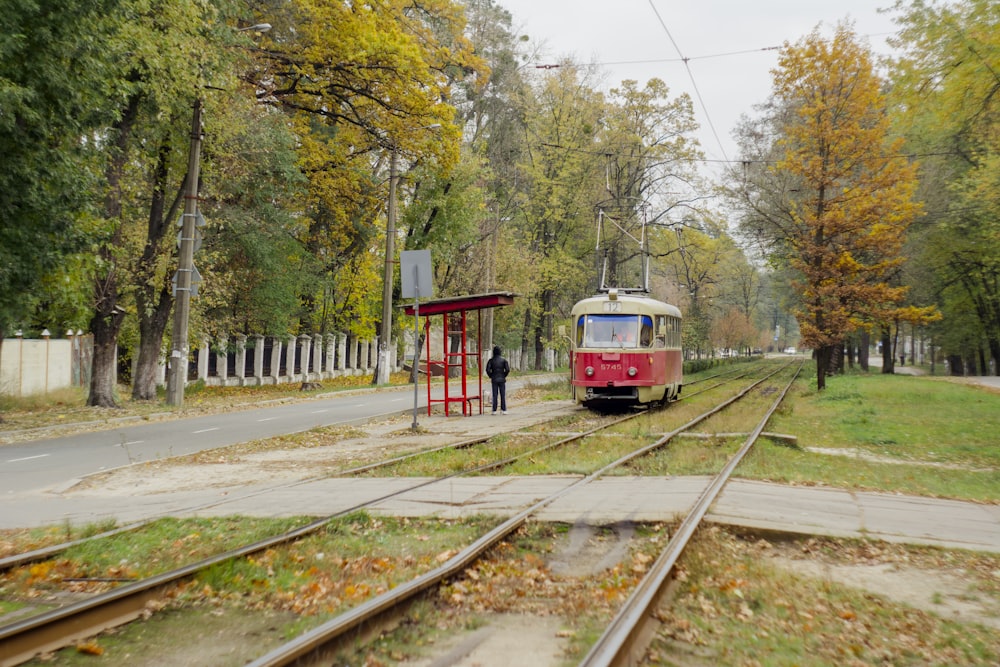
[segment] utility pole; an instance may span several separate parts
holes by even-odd
[[[392,300],[395,231],[396,224],[396,214],[397,163],[398,157],[397,151],[394,146],[391,150],[390,165],[389,192],[387,210],[384,277],[382,303],[382,314],[381,333],[379,341],[376,384],[387,384],[390,380],[391,348]]]
[[[185,203],[181,224],[181,234],[179,240],[179,257],[176,277],[174,318],[172,334],[172,350],[170,360],[170,374],[168,380],[167,403],[180,407],[183,403],[189,355],[188,336],[192,279],[195,270],[193,260],[198,208],[198,188],[201,144],[202,138],[202,104],[200,98],[195,100],[192,124],[188,169],[184,195]]]

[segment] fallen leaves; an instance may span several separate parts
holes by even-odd
[[[95,640],[83,643],[77,644],[76,647],[77,652],[88,655],[100,656],[104,654],[104,650]]]
[[[984,628],[946,622],[935,615],[890,602],[871,592],[839,586],[824,578],[799,577],[771,565],[769,555],[778,550],[818,559],[843,559],[858,563],[889,562],[907,563],[922,557],[919,550],[886,544],[817,539],[787,545],[745,541],[716,527],[700,533],[684,557],[681,594],[657,613],[663,625],[651,650],[664,663],[683,662],[687,646],[706,650],[717,664],[908,664],[918,655],[920,664],[995,664],[1000,652],[1000,639]],[[983,558],[962,556],[965,563]]]

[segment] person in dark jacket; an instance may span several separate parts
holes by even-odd
[[[506,378],[510,371],[510,367],[508,362],[501,354],[501,349],[498,345],[493,347],[493,355],[488,361],[486,367],[486,374],[491,378],[492,392],[492,414],[495,415],[498,407],[498,394],[500,402],[499,406],[503,414],[507,414],[506,395]]]

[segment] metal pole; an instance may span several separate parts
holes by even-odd
[[[201,141],[202,137],[202,104],[200,99],[196,99],[194,104],[187,178],[185,186],[185,206],[181,224],[178,267],[176,279],[175,307],[172,335],[172,347],[167,397],[168,404],[179,406],[183,404],[188,362],[188,328],[190,312],[191,285],[194,268],[193,261],[196,221],[198,210],[198,189]]]
[[[390,163],[389,196],[387,210],[384,282],[383,286],[381,334],[379,344],[378,370],[375,384],[385,384],[389,382],[390,376],[390,360],[391,340],[393,271],[396,212],[397,164],[397,152],[394,147],[391,152]]]
[[[418,410],[419,361],[420,352],[419,331],[419,291],[418,268],[414,265],[414,342],[413,375],[414,393],[413,416],[412,430],[418,430],[418,420],[417,416]]]

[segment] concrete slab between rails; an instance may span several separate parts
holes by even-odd
[[[277,487],[255,486],[208,488],[171,493],[123,495],[102,495],[99,490],[68,497],[63,496],[4,498],[3,527],[27,527],[58,523],[78,525],[112,519],[121,524],[157,516],[328,516],[374,503],[367,511],[402,516],[435,516],[453,519],[477,514],[512,515],[550,495],[565,492],[538,513],[540,520],[602,524],[624,521],[674,521],[684,514],[697,500],[709,478],[701,477],[607,477],[590,484],[569,489],[580,478],[576,475],[520,477],[457,477],[427,486],[411,487],[427,480],[416,478],[313,479]],[[707,514],[708,521],[760,530],[799,534],[866,538],[1000,553],[1000,506],[899,495],[854,492],[824,487],[793,486],[733,479]]]
[[[623,521],[673,521],[680,517],[695,503],[707,483],[707,477],[607,477],[579,488],[569,489],[578,476],[454,478],[388,498],[390,494],[426,480],[408,479],[338,479],[313,482],[268,493],[264,503],[258,498],[237,499],[200,511],[198,515],[244,514],[274,516],[301,514],[332,514],[371,501],[378,501],[367,511],[399,516],[435,516],[454,519],[483,513],[508,516],[557,492],[567,491],[538,513],[539,520],[601,524]],[[821,487],[803,487],[733,479],[707,514],[708,521],[743,527],[798,534],[866,538],[1000,553],[1000,506],[957,501],[873,493],[860,493]]]

